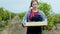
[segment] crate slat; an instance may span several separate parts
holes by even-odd
[[[47,22],[27,22],[23,25],[26,26],[47,26]]]

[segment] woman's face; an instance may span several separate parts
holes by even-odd
[[[32,8],[35,8],[35,10],[38,6],[37,2],[36,1],[32,3]]]

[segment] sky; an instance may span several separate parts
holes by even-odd
[[[60,13],[60,0],[41,0],[42,2],[46,2],[51,5],[52,9],[52,11],[54,11],[56,13]]]
[[[11,11],[9,12],[20,13],[26,11],[29,9],[30,3],[31,0],[0,0],[0,7],[3,7],[5,9]],[[37,1],[45,2],[51,5],[52,9],[55,13],[60,13],[60,0],[39,0]]]

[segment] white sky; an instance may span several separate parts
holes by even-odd
[[[28,10],[28,9],[30,5],[30,1],[32,0],[0,0],[0,7],[2,7],[12,12],[17,13],[23,12]],[[46,2],[52,6],[52,10],[56,13],[60,13],[60,0],[40,0],[38,1]]]

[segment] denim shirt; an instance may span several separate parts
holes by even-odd
[[[29,14],[30,16],[30,11],[31,10],[27,11],[24,17],[23,18],[23,19],[21,23],[24,24],[25,22],[26,20],[27,22],[27,18],[30,23]],[[42,12],[44,11],[39,11],[39,16],[40,14],[43,19],[44,22],[46,20],[47,21],[46,15]]]

